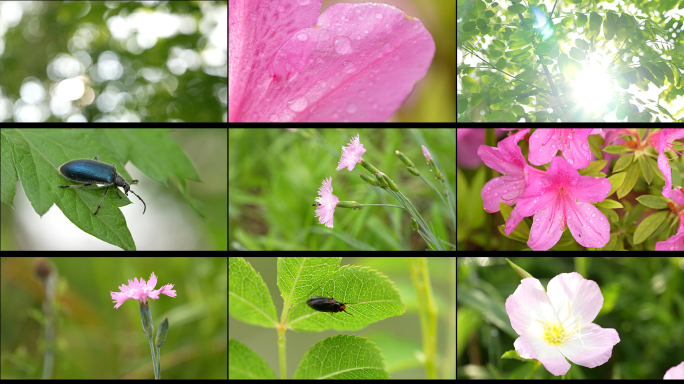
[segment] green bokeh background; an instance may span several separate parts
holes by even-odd
[[[128,300],[116,310],[109,291],[120,292],[119,287],[136,278],[148,280],[153,271],[158,278],[156,289],[172,283],[178,295],[174,298],[163,295],[157,300],[148,300],[156,330],[163,317],[168,316],[170,325],[168,336],[161,350],[161,379],[227,379],[227,257],[144,258],[100,257],[49,257],[59,270],[59,281],[57,286],[54,367],[52,379],[154,379],[149,342],[143,333],[138,300]],[[33,257],[4,257],[0,259],[1,274],[1,363],[0,372],[2,379],[40,379],[42,374],[45,330],[43,324],[36,319],[42,317],[43,285],[34,272]]]
[[[618,333],[620,342],[613,347],[611,358],[604,364],[592,369],[572,363],[566,379],[636,379],[661,380],[667,370],[681,363],[684,359],[684,287],[683,281],[684,257],[636,257],[632,258],[602,257],[509,257],[511,261],[539,280],[545,289],[552,278],[562,273],[576,272],[598,284],[604,299],[603,307],[593,322],[603,328],[614,328]],[[515,350],[513,343],[518,336],[513,329],[505,309],[505,301],[517,289],[521,279],[504,258],[462,258],[458,259],[458,296],[457,355],[458,379],[526,379],[532,371],[534,363],[501,358],[504,353]],[[557,379],[541,365],[531,378],[538,379]]]

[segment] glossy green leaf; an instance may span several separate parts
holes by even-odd
[[[577,27],[582,27],[587,23],[588,19],[587,15],[582,13],[576,13],[576,23]]]
[[[480,18],[476,21],[477,28],[481,30],[481,31],[487,29],[488,25],[486,21],[484,19]]]
[[[527,8],[521,4],[515,4],[508,7],[508,11],[515,14],[524,12]]]
[[[576,47],[584,51],[590,50],[589,49],[589,44],[584,40],[580,39],[576,39],[574,42]]]
[[[574,59],[579,61],[583,61],[586,60],[586,56],[584,52],[574,47],[573,46],[570,50],[569,55]]]
[[[471,77],[467,76],[463,76],[462,79],[462,84],[465,89],[472,93],[479,93],[479,84],[476,80]]]
[[[485,11],[485,17],[490,18],[494,17],[495,15],[496,14],[492,11],[490,10],[486,10],[488,11]]]
[[[468,22],[465,22],[463,25],[463,31],[471,31],[476,29],[476,23],[472,21]]]

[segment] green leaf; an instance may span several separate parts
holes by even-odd
[[[600,28],[603,21],[603,18],[597,13],[593,11],[590,14],[590,24],[589,29],[593,31],[598,31]]]
[[[632,163],[628,168],[626,172],[627,174],[623,183],[617,191],[617,195],[618,199],[622,199],[624,197],[632,191],[640,174],[640,167],[636,163]]]
[[[494,47],[500,50],[505,50],[506,48],[505,44],[502,41],[498,40],[493,40],[491,43]]]
[[[476,29],[476,23],[472,21],[468,21],[470,22],[465,22],[463,25],[463,31],[471,31],[475,29]]]
[[[525,114],[524,108],[522,106],[518,105],[514,105],[511,109],[511,111],[517,115],[519,117],[524,116]]]
[[[584,52],[574,47],[572,47],[569,53],[570,57],[571,57],[576,60],[581,61],[582,61],[586,60],[586,56]]]
[[[483,75],[482,78],[482,82],[487,86],[491,86],[496,83],[496,80],[492,77],[487,75]]]
[[[636,68],[637,71],[641,77],[651,82],[655,85],[659,87],[663,86],[662,85],[653,75],[646,66],[641,66]]]
[[[668,200],[661,195],[660,196],[650,195],[641,195],[635,199],[641,204],[649,208],[659,210],[668,208]]]
[[[496,14],[492,11],[490,10],[486,10],[488,11],[485,11],[485,17],[490,18],[494,17],[495,15]]]
[[[520,4],[515,4],[508,7],[508,11],[515,14],[524,12],[527,8],[524,6]]]
[[[611,40],[614,36],[617,29],[618,23],[618,15],[612,12],[607,12],[605,21],[603,27],[604,36],[607,40]]]
[[[651,169],[647,161],[644,161],[645,157],[639,157],[639,162],[642,169],[642,173],[644,176],[645,181],[650,185],[652,180],[653,174]]]
[[[551,49],[554,46],[550,43],[546,42],[542,42],[542,43],[537,44],[535,51],[536,54],[541,56],[548,53]]]
[[[659,82],[658,85],[660,87],[664,84],[665,76],[663,72],[655,65],[651,63],[645,63],[644,65],[650,70],[656,80]]]
[[[619,106],[618,107],[616,113],[616,117],[618,120],[622,120],[626,117],[630,110],[629,103],[624,103]]]
[[[503,52],[499,50],[493,49],[490,51],[491,56],[495,58],[501,57],[503,54]]]
[[[568,28],[571,26],[572,22],[573,21],[571,17],[566,17],[562,19],[560,23],[564,28]]]
[[[629,88],[629,83],[624,74],[620,74],[617,78],[617,82],[620,87],[626,90]]]
[[[505,112],[501,110],[497,110],[492,113],[484,118],[484,121],[491,121],[499,118],[505,114]]]
[[[479,84],[476,80],[471,77],[467,76],[462,76],[462,81],[463,87],[467,90],[472,93],[479,93]]]
[[[659,105],[657,105],[657,106],[661,113],[662,113],[670,117],[671,119],[676,120],[671,114],[669,111],[668,111],[663,107]]]
[[[457,101],[457,113],[459,114],[464,113],[468,106],[468,100],[467,98],[463,98],[463,99]]]
[[[501,99],[509,101],[515,99],[515,98],[519,93],[518,91],[514,90],[509,90],[501,93]]]
[[[476,20],[476,22],[478,29],[482,30],[480,31],[487,29],[488,25],[487,23],[484,19],[480,18]]]
[[[502,58],[500,59],[499,59],[495,65],[495,69],[496,68],[500,70],[504,70],[507,65],[507,63],[506,59]]]
[[[470,101],[470,105],[473,107],[477,106],[480,102],[482,97],[481,94],[477,93],[479,94],[473,94],[471,97]]]
[[[583,0],[566,0],[567,3],[576,4],[581,4]]]
[[[493,104],[489,107],[493,110],[501,110],[508,109],[510,106],[510,101],[503,101],[505,102],[501,102]]]
[[[560,51],[559,46],[556,44],[554,44],[549,53],[549,55],[548,53],[549,58],[554,59],[558,58]]]
[[[656,213],[655,213],[648,216],[638,225],[634,233],[633,240],[633,244],[639,244],[648,239],[650,235],[654,233],[658,228],[665,220],[670,212],[668,211],[661,211]]]
[[[531,40],[525,39],[520,39],[522,40],[513,41],[509,46],[509,47],[511,50],[515,50],[520,49],[531,44]]]
[[[476,8],[480,10],[481,11],[485,10],[487,7],[485,3],[481,0],[476,0],[475,3]]]
[[[504,120],[506,122],[516,122],[517,120],[515,114],[510,111],[505,115]]]
[[[674,84],[676,82],[675,81],[672,70],[670,68],[666,63],[662,62],[655,62],[657,63],[653,63],[653,65],[656,65],[661,71],[668,80],[670,84]]]
[[[580,39],[576,39],[574,42],[576,47],[584,51],[590,50],[589,49],[589,44],[584,40]]]
[[[580,13],[576,13],[576,24],[578,28],[581,27],[582,27],[587,23],[588,19],[589,18],[585,15],[587,14]]]

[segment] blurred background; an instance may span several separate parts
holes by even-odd
[[[120,292],[119,287],[136,278],[148,280],[153,271],[158,279],[155,289],[167,284],[174,284],[177,296],[173,298],[163,295],[157,300],[148,300],[156,331],[163,317],[168,316],[170,327],[166,341],[161,350],[161,379],[227,379],[227,257],[144,258],[50,257],[44,263],[31,257],[4,257],[0,259],[1,283],[0,291],[1,303],[1,361],[0,372],[2,379],[40,379],[43,375],[45,344],[45,317],[42,304],[45,297],[45,281],[35,271],[46,271],[46,264],[54,277],[54,266],[58,271],[54,299],[52,303],[54,318],[54,364],[51,379],[154,379],[151,354],[148,341],[143,333],[138,301],[130,299],[116,310],[110,292]]]
[[[578,379],[640,379],[661,380],[667,370],[681,363],[684,359],[684,290],[683,278],[684,258],[680,257],[573,257],[510,257],[509,260],[525,270],[540,281],[545,290],[551,279],[561,273],[578,272],[585,278],[597,282],[604,299],[603,307],[593,322],[603,328],[614,328],[618,333],[621,341],[613,347],[611,358],[604,364],[593,369],[571,363],[567,378]],[[515,350],[513,343],[519,336],[513,329],[505,307],[505,301],[517,288],[522,280],[503,257],[459,257],[458,262],[458,279],[457,298],[458,302],[457,355],[458,379],[556,379],[542,366],[533,373],[534,363],[500,358],[505,352]]]
[[[336,209],[332,230],[319,223],[312,205],[324,180],[331,177],[333,192],[341,201],[356,201],[362,204],[396,204],[395,198],[366,183],[358,175],[370,173],[358,164],[351,173],[346,169],[335,171],[340,159],[342,146],[347,146],[352,138],[358,135],[367,152],[362,157],[394,180],[402,192],[412,201],[428,224],[433,224],[435,233],[441,238],[455,245],[455,230],[451,214],[434,191],[419,178],[408,173],[406,166],[394,153],[399,150],[412,160],[418,169],[438,190],[442,191],[441,183],[432,175],[421,150],[421,144],[426,146],[446,179],[451,198],[455,200],[456,138],[454,129],[293,129],[229,129],[229,245],[230,249],[309,250],[331,249],[338,250],[388,250],[425,249],[427,245],[420,236],[411,230],[409,219],[402,209],[386,207],[366,207],[361,210]]]
[[[0,121],[26,122],[227,122],[227,1],[2,1],[0,7]]]

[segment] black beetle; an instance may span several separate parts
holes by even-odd
[[[319,296],[315,296],[308,299],[306,303],[311,308],[317,311],[326,312],[338,312],[343,311],[353,317],[354,316],[345,311],[346,305],[359,304],[357,303],[341,303],[335,300],[332,296],[329,298]]]

